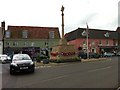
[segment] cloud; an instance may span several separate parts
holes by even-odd
[[[118,7],[118,25],[120,28],[120,2],[119,0]]]

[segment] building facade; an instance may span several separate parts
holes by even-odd
[[[118,46],[120,52],[120,27],[118,27],[116,31],[118,32]]]
[[[2,28],[0,26],[0,54],[2,54],[3,48],[2,35]]]
[[[46,49],[50,50],[52,47],[53,46],[57,44],[58,44],[60,37],[60,35],[58,27],[42,27],[26,26],[8,26],[8,28],[5,35],[5,43],[4,41],[5,49],[5,53],[13,54],[14,53],[26,53],[31,55],[36,53],[38,52],[39,54],[42,50],[46,50]]]
[[[118,45],[118,32],[114,31],[107,30],[93,29],[88,29],[88,50],[89,52],[100,53],[103,51],[106,52],[110,52],[117,51]],[[87,43],[86,32],[86,28],[79,28],[71,32],[66,34],[65,37],[67,40],[69,44],[73,44],[74,45],[76,49],[81,50],[84,52],[87,52]]]

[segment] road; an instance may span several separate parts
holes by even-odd
[[[2,89],[2,65],[0,65],[0,90]]]
[[[117,88],[118,86],[118,59],[117,57],[113,57],[112,60],[97,61],[91,62],[80,62],[66,63],[58,66],[44,67],[36,68],[35,73],[27,73],[23,74],[11,75],[9,73],[9,66],[8,64],[4,64],[2,67],[2,73],[3,71],[2,78],[2,87],[5,88]]]

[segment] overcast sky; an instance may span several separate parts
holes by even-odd
[[[110,30],[114,30],[115,31],[118,26],[118,1],[120,0],[0,0],[0,19],[1,23],[4,19],[7,25],[27,26],[32,26],[51,27],[59,27],[60,33],[61,31],[61,21],[62,23],[61,16],[61,6],[63,5],[65,8],[64,13],[65,19],[65,33],[69,32],[78,28],[78,27],[85,28],[86,28],[86,21],[88,24],[89,28],[100,29]]]

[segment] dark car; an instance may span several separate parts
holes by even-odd
[[[89,54],[89,58],[99,58],[101,56],[97,53],[89,53],[88,56]],[[81,57],[83,59],[87,59],[87,53],[81,52],[79,53],[79,57]]]
[[[87,59],[87,53],[81,52],[78,54],[79,57],[83,59]]]
[[[34,72],[35,68],[34,62],[32,60],[29,55],[25,54],[15,54],[12,59],[12,62],[10,64],[10,74],[12,74],[16,72],[21,72],[25,71]]]

